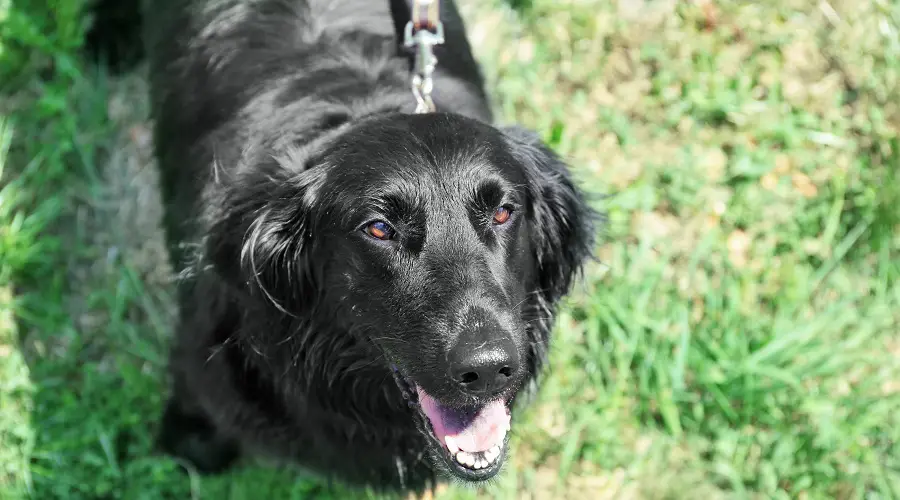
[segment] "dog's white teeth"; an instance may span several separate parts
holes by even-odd
[[[488,450],[483,452],[476,452],[472,453],[464,451],[458,451],[452,455],[458,463],[471,469],[479,470],[487,468],[496,462],[502,451],[500,446],[495,446]]]
[[[460,464],[470,466],[474,464],[474,456],[464,451],[461,451],[456,454],[456,459]]]
[[[471,452],[459,450],[453,438],[446,437],[447,448],[452,450],[457,449],[451,455],[458,463],[472,469],[479,470],[487,468],[494,464],[503,452],[503,450],[499,444],[486,451]]]
[[[445,443],[450,453],[455,456],[460,450],[455,440],[452,436],[445,436]]]

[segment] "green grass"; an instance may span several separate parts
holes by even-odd
[[[519,414],[511,469],[484,493],[450,488],[439,498],[810,498],[885,499],[900,497],[900,31],[900,6],[888,1],[630,2],[636,10],[597,0],[535,0],[504,3],[464,1],[470,34],[487,71],[500,117],[534,127],[571,161],[584,185],[602,198],[610,219],[595,264],[567,302],[558,324],[549,373],[536,400]],[[207,479],[182,474],[177,464],[152,452],[151,437],[162,400],[164,354],[172,322],[171,289],[158,226],[159,206],[147,139],[146,88],[138,75],[112,79],[78,59],[85,21],[78,1],[0,1],[0,328],[0,498],[348,498],[350,492],[254,464],[223,478]]]

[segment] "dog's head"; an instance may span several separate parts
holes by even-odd
[[[593,239],[592,212],[570,178],[565,165],[534,134],[518,128],[500,129],[472,120],[449,114],[397,115],[370,119],[342,127],[320,151],[288,153],[279,159],[279,182],[260,181],[258,197],[269,201],[254,210],[242,250],[246,270],[258,287],[284,309],[314,311],[378,347],[430,443],[434,464],[458,477],[473,481],[493,477],[503,464],[512,403],[520,389],[536,375],[546,350],[555,303],[568,291],[571,281],[591,252]]]

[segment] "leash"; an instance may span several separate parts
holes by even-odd
[[[415,113],[436,112],[436,107],[431,96],[433,88],[433,74],[437,63],[437,59],[434,53],[434,46],[444,43],[444,35],[443,26],[440,20],[440,0],[412,0],[411,9],[405,0],[391,0],[392,15],[399,36],[399,27],[404,25],[401,20],[407,18],[402,36],[403,48],[415,50],[411,71],[411,89],[417,104]]]

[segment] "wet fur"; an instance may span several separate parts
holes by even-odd
[[[417,374],[440,370],[429,350],[444,330],[406,327],[444,316],[440,299],[456,297],[468,281],[436,282],[430,274],[398,275],[376,259],[360,259],[364,243],[344,241],[348,218],[361,204],[376,203],[391,185],[434,207],[450,196],[441,170],[463,179],[492,176],[522,198],[521,219],[501,246],[484,244],[496,254],[467,279],[477,279],[490,268],[503,284],[497,296],[518,297],[516,344],[526,362],[514,385],[517,390],[535,381],[547,352],[554,309],[592,249],[594,216],[561,160],[532,133],[520,128],[494,129],[480,71],[471,53],[461,20],[452,2],[443,1],[447,43],[439,49],[435,96],[439,110],[452,110],[451,115],[409,116],[413,106],[408,84],[408,60],[399,56],[387,0],[156,0],[145,13],[156,149],[167,211],[164,222],[172,260],[181,272],[178,300],[181,315],[171,355],[172,393],[161,422],[160,445],[169,453],[186,459],[202,472],[222,472],[244,453],[262,454],[297,463],[317,473],[353,484],[419,490],[434,481],[442,463],[428,459],[428,443],[393,379],[388,359]],[[428,248],[433,275],[453,275],[455,252],[482,247],[451,248]],[[386,180],[375,192],[360,191],[354,181],[374,171]],[[431,165],[436,177],[412,175],[405,165]],[[446,389],[438,376],[425,382],[439,393]],[[415,218],[419,212],[406,206],[401,215]],[[422,290],[423,299],[400,290]],[[403,303],[388,315],[389,303]],[[429,226],[425,232],[454,229]]]

